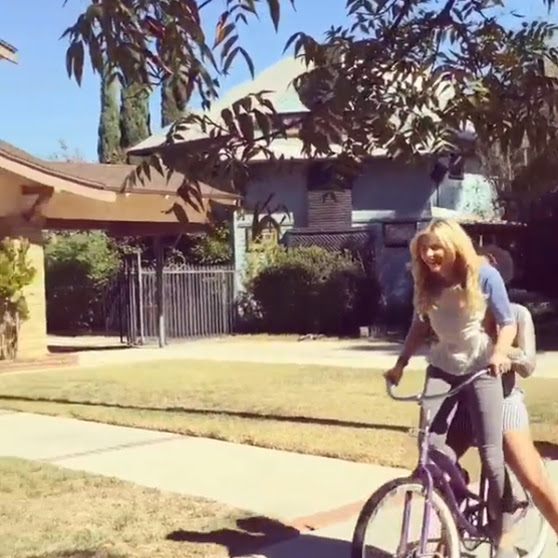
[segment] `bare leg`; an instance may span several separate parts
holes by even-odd
[[[541,458],[535,447],[529,429],[516,431],[508,431],[504,433],[504,448],[506,461],[516,475],[521,484],[531,495],[536,506],[554,530],[558,535],[558,495],[555,488],[541,466]]]

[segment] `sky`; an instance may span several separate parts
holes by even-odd
[[[19,65],[14,65],[3,60],[0,66],[0,138],[39,157],[50,158],[60,151],[60,141],[64,142],[72,153],[78,153],[87,160],[96,161],[97,132],[100,100],[98,77],[87,68],[81,87],[67,77],[65,65],[66,40],[59,38],[65,29],[73,23],[89,2],[85,0],[68,0],[64,7],[63,0],[0,0],[0,38],[17,47],[19,52]],[[279,32],[276,33],[268,17],[263,17],[242,29],[241,43],[251,53],[257,73],[281,58],[285,43],[294,32],[302,30],[318,38],[333,24],[340,25],[345,19],[345,0],[297,0],[296,12],[284,5]],[[530,16],[544,16],[541,0],[507,0],[506,4]],[[240,57],[222,86],[226,89],[251,78]],[[154,94],[151,101],[151,121],[153,134],[160,129],[159,94]],[[216,0],[215,13],[225,0]]]

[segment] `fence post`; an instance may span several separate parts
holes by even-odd
[[[160,237],[156,236],[154,240],[156,259],[156,296],[157,304],[158,326],[158,333],[159,347],[162,348],[166,345],[165,332],[165,316],[164,299],[163,268],[164,264],[163,257],[163,250]]]
[[[139,329],[139,341],[141,345],[145,345],[145,336],[144,313],[144,299],[143,278],[142,271],[141,252],[138,250],[136,253],[137,281],[138,303]]]
[[[128,334],[129,344],[136,345],[137,341],[137,317],[135,305],[136,301],[134,275],[134,271],[129,257],[126,257],[127,275],[126,279],[127,289],[127,320],[129,325],[128,330]]]

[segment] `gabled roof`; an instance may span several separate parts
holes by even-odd
[[[307,108],[302,103],[293,85],[293,80],[307,70],[305,65],[300,58],[287,57],[280,60],[260,73],[252,80],[247,81],[229,90],[224,96],[214,103],[209,111],[196,110],[191,112],[201,115],[205,114],[215,121],[219,121],[221,111],[234,103],[250,94],[265,91],[270,92],[266,96],[273,104],[277,112],[283,114],[307,112]],[[128,154],[141,155],[163,145],[166,141],[166,136],[172,126],[168,126],[128,150]],[[208,138],[199,128],[192,126],[184,136],[183,143]]]

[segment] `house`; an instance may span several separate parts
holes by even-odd
[[[302,237],[305,233],[320,231],[332,234],[355,229],[366,231],[372,240],[380,283],[387,304],[396,304],[409,294],[410,279],[405,267],[409,259],[408,241],[420,226],[435,217],[450,217],[469,220],[473,214],[488,218],[493,217],[494,193],[491,184],[484,179],[474,158],[463,158],[452,162],[446,161],[442,181],[433,181],[433,172],[440,172],[440,161],[427,153],[414,167],[391,160],[381,151],[374,153],[364,165],[362,173],[348,187],[335,193],[335,199],[327,195],[331,181],[325,161],[309,160],[302,155],[300,139],[293,137],[275,139],[271,144],[271,151],[287,160],[278,168],[263,159],[253,162],[242,211],[236,211],[233,220],[235,265],[240,276],[245,268],[254,213],[270,214],[279,228],[271,227],[267,234],[288,242],[295,236]],[[308,111],[291,82],[306,69],[301,62],[293,58],[284,58],[258,75],[255,79],[234,88],[211,107],[210,116],[218,119],[221,110],[250,93],[269,91],[276,110],[287,120]],[[152,136],[130,150],[128,154],[142,156],[164,149],[167,129]],[[176,153],[182,144],[185,149],[193,149],[208,137],[202,131],[194,128],[187,131],[182,142],[172,147]],[[237,288],[242,289],[241,280]]]
[[[47,356],[46,307],[44,273],[43,230],[83,230],[102,229],[115,236],[150,236],[155,237],[204,231],[209,221],[211,211],[221,206],[230,206],[236,204],[236,197],[204,185],[200,189],[201,202],[197,208],[185,205],[177,193],[185,178],[175,172],[169,181],[155,172],[150,180],[126,187],[129,175],[136,167],[129,165],[106,165],[91,163],[67,163],[44,161],[0,140],[0,237],[24,238],[29,241],[28,257],[36,272],[33,282],[25,290],[30,316],[20,327],[18,356],[22,359],[35,359]]]

